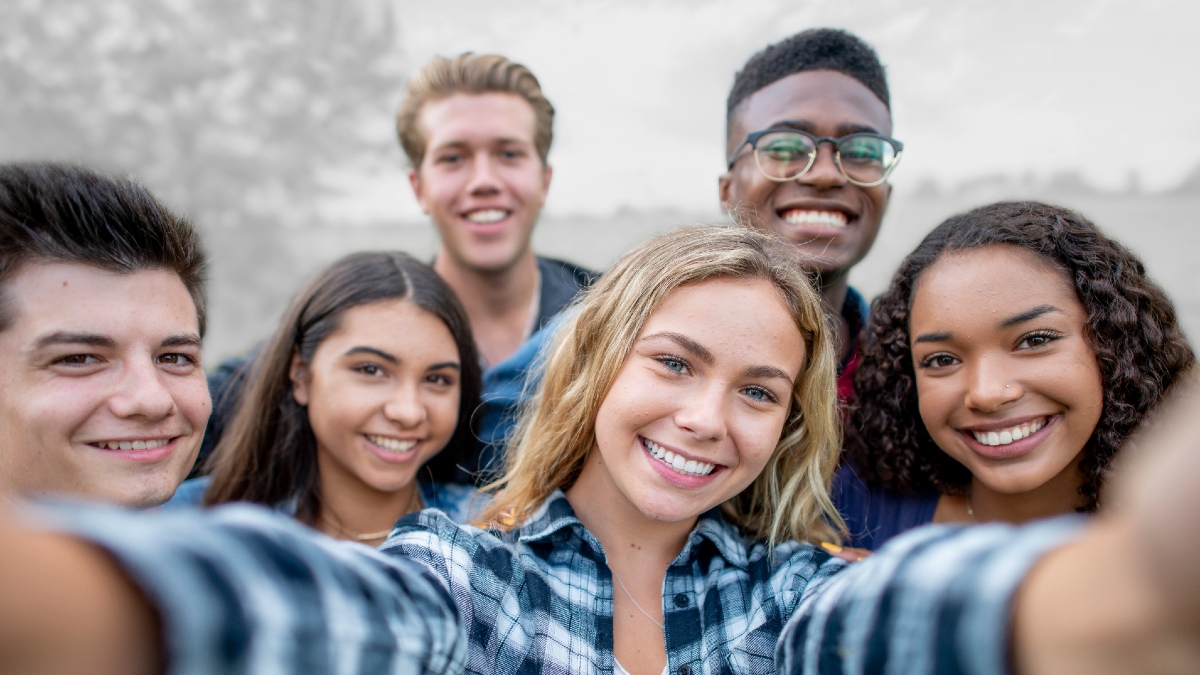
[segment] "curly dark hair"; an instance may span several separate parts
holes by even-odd
[[[1104,235],[1087,218],[1069,210],[1035,202],[1000,202],[951,217],[933,230],[902,263],[887,291],[873,302],[868,329],[860,345],[862,361],[854,376],[855,398],[846,429],[846,453],[866,484],[911,493],[935,490],[943,494],[964,494],[972,476],[966,468],[937,447],[920,418],[908,327],[912,296],[918,277],[945,252],[1003,244],[1014,245],[1036,252],[1067,272],[1087,316],[1085,338],[1096,354],[1105,394],[1099,423],[1086,443],[1080,465],[1082,510],[1094,512],[1100,503],[1101,489],[1113,457],[1146,414],[1157,405],[1176,378],[1194,362],[1194,355],[1179,327],[1174,309],[1164,292],[1147,277],[1142,262],[1123,246]]]
[[[832,70],[840,72],[860,82],[871,91],[890,109],[890,97],[884,69],[874,49],[858,37],[844,30],[829,28],[815,28],[802,31],[766,47],[753,55],[736,75],[727,100],[727,124],[733,119],[735,108],[751,95],[781,79],[797,73],[813,70]]]

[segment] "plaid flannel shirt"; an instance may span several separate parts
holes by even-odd
[[[162,621],[169,673],[347,673],[609,673],[612,668],[612,582],[599,542],[583,527],[559,492],[517,531],[501,534],[455,525],[443,513],[428,511],[403,518],[381,551],[328,539],[281,515],[248,506],[151,514],[75,509],[57,515],[58,525],[108,550],[157,609]],[[1076,518],[1023,527],[925,528],[900,536],[867,561],[849,567],[807,544],[784,543],[769,554],[764,544],[745,540],[715,513],[703,515],[664,580],[663,606],[670,673],[775,673],[776,661],[788,673],[1005,673],[1012,598],[1022,577],[1043,552],[1068,540],[1080,527]]]

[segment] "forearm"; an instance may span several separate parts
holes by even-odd
[[[23,673],[93,673],[99,675],[134,675],[160,672],[162,651],[157,616],[144,597],[103,551],[70,537],[26,531],[0,526],[0,551],[0,635],[0,672]]]

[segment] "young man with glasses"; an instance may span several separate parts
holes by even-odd
[[[795,248],[797,254],[810,259],[831,312],[836,311],[843,352],[838,389],[843,400],[852,393],[851,375],[857,364],[855,344],[866,319],[867,303],[848,283],[848,271],[868,253],[875,239],[892,189],[887,179],[902,157],[903,145],[893,138],[888,87],[883,68],[874,50],[857,37],[837,29],[811,29],[792,36],[755,53],[737,75],[727,101],[727,172],[718,179],[723,208],[745,225],[774,233]]]

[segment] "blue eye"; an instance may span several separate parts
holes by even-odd
[[[777,399],[772,392],[762,387],[754,386],[743,389],[743,391],[748,397],[757,402],[777,402]]]
[[[687,374],[689,371],[689,364],[680,358],[668,356],[664,356],[656,358],[669,372],[676,374]]]

